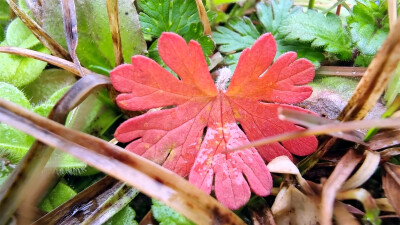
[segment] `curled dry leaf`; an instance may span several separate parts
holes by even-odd
[[[400,166],[389,163],[385,163],[384,166],[384,170],[385,172],[383,178],[382,176],[382,181],[385,194],[389,201],[389,202],[393,207],[394,208],[397,215],[400,216],[400,200],[399,202],[400,196]]]
[[[275,220],[277,225],[293,224],[291,225],[312,224],[320,224],[319,207],[319,199],[315,197],[305,195],[300,191],[293,186],[289,186],[289,188],[285,187],[281,189],[271,209]]]
[[[232,209],[237,209],[246,203],[250,196],[250,189],[259,196],[267,196],[272,186],[271,176],[264,162],[283,154],[292,159],[292,154],[304,156],[315,151],[318,143],[314,136],[288,140],[255,148],[251,147],[239,151],[227,153],[226,150],[260,138],[292,131],[298,131],[304,129],[290,122],[279,121],[277,110],[279,106],[305,112],[309,111],[284,103],[297,103],[307,98],[312,92],[311,87],[303,86],[314,78],[314,67],[308,60],[302,59],[296,60],[297,54],[292,51],[281,56],[271,65],[276,52],[276,44],[272,34],[264,34],[255,42],[251,49],[247,49],[242,52],[235,72],[227,90],[223,87],[217,89],[208,70],[200,45],[194,41],[190,41],[188,45],[183,38],[174,33],[162,33],[158,43],[159,53],[164,62],[178,75],[178,79],[151,59],[141,56],[132,56],[132,65],[126,64],[115,68],[110,74],[112,83],[116,90],[123,92],[115,99],[121,108],[129,110],[144,110],[159,107],[177,106],[176,107],[148,113],[125,122],[116,130],[115,137],[121,142],[132,142],[125,148],[158,163],[182,176],[190,175],[188,180],[207,193],[211,192],[215,175],[215,193],[219,201]],[[208,129],[202,141],[203,131],[206,127]],[[243,130],[238,126],[237,121],[242,126]]]

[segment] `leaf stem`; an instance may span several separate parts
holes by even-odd
[[[308,9],[313,9],[315,4],[315,0],[309,0]]]

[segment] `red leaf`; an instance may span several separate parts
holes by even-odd
[[[309,112],[299,107],[274,103],[298,103],[310,96],[313,89],[307,86],[298,86],[310,82],[314,75],[314,66],[305,59],[296,60],[296,53],[290,52],[281,56],[271,65],[276,52],[276,42],[271,34],[263,34],[251,48],[243,51],[227,92],[216,88],[208,70],[200,45],[194,41],[190,41],[188,45],[183,38],[173,33],[162,33],[158,43],[158,47],[161,58],[181,79],[178,79],[151,59],[141,56],[132,56],[132,65],[120,65],[111,72],[111,80],[116,90],[123,92],[117,98],[118,105],[122,108],[130,110],[143,110],[159,107],[176,106],[172,108],[148,113],[138,117],[132,118],[120,125],[114,136],[121,142],[133,141],[125,148],[160,164],[182,176],[189,176],[189,180],[207,193],[211,192],[214,178],[214,189],[217,199],[231,209],[236,209],[244,205],[250,197],[250,190],[261,196],[268,195],[272,186],[272,178],[264,162],[285,154],[292,159],[292,154],[303,156],[312,153],[317,147],[316,137],[306,137],[229,153],[224,151],[260,138],[301,129],[293,123],[279,120],[277,114],[277,107],[285,107],[304,112]],[[207,129],[203,141],[203,128]],[[244,131],[237,124],[241,125]]]

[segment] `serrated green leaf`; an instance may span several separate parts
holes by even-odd
[[[3,123],[0,123],[0,151],[6,155],[9,160],[16,162],[20,160],[25,154],[34,140],[32,137]],[[0,81],[0,98],[10,101],[19,105],[29,110],[32,108],[28,100],[22,92],[17,88],[9,84]]]
[[[167,31],[176,33],[181,35],[185,35],[188,31],[191,24],[200,22],[195,1],[175,0],[139,0],[138,4],[142,11],[139,15],[140,17],[140,22],[142,29],[143,33],[151,35],[155,37],[159,37],[163,31]]]
[[[105,3],[105,0],[95,1],[84,0],[82,1],[76,1],[76,9],[78,25],[78,44],[76,52],[81,63],[86,67],[93,65],[100,66],[109,69],[113,68],[115,65],[112,40],[109,25],[108,16]],[[146,45],[140,27],[137,13],[134,4],[128,0],[118,0],[120,29],[124,62],[130,62],[131,55],[141,54],[145,51]],[[42,2],[41,11],[43,15],[42,20],[43,28],[58,42],[66,48],[61,8],[58,0],[47,0]]]
[[[190,221],[180,214],[167,206],[156,200],[152,199],[153,204],[152,207],[152,211],[154,218],[158,221],[160,225],[194,225],[194,223]]]
[[[372,55],[373,56],[369,55],[365,55],[361,54],[357,56],[354,62],[355,65],[357,66],[364,67],[368,67],[374,56]]]
[[[62,182],[59,182],[52,190],[44,199],[41,204],[39,208],[47,212],[49,212],[70,199],[76,195],[76,192],[71,188],[67,185]]]
[[[352,49],[350,36],[344,28],[340,19],[337,15],[329,13],[326,16],[323,14],[313,10],[309,10],[306,12],[301,12],[293,14],[285,20],[279,31],[281,35],[285,35],[285,40],[294,41],[311,42],[311,47],[324,47],[326,52],[337,54],[340,59],[350,59],[352,56]]]
[[[75,75],[67,71],[59,69],[45,69],[37,79],[23,88],[25,93],[30,100],[31,104],[36,105],[47,101],[54,93],[67,86],[71,85],[77,81]]]
[[[213,52],[215,47],[214,41],[209,37],[204,35],[203,34],[204,29],[202,24],[200,22],[198,23],[192,23],[189,27],[189,28],[188,32],[182,37],[188,42],[191,40],[196,40],[201,45],[203,52],[206,57],[210,56]]]
[[[123,224],[130,225],[137,225],[138,223],[134,220],[136,215],[135,211],[130,207],[129,206],[125,206],[121,211],[116,214],[103,225],[119,225]]]
[[[257,13],[258,17],[260,21],[264,27],[266,32],[271,32],[276,39],[280,39],[285,38],[279,32],[280,28],[282,25],[284,20],[293,14],[298,12],[302,10],[302,8],[297,6],[298,7],[293,7],[293,0],[277,0],[275,1],[269,1],[265,3],[261,2],[256,5]]]
[[[386,38],[389,31],[388,19],[387,14],[387,5],[386,1],[379,2],[379,5],[372,1],[367,0],[362,2],[358,1],[356,5],[353,8],[353,13],[351,17],[348,17],[348,22],[351,34],[353,41],[362,54],[371,56],[375,55],[377,51],[380,47]]]
[[[219,50],[224,53],[228,54],[251,46],[260,35],[256,28],[248,18],[240,19],[242,18],[236,18],[230,21],[229,26],[234,30],[231,30],[225,27],[218,27],[216,32],[213,33],[214,40],[220,45]],[[296,41],[289,41],[282,39],[277,39],[277,37],[283,37],[278,35],[275,36],[277,45],[277,52],[275,56],[275,60],[282,54],[289,51],[294,51],[298,53],[298,58],[303,57],[309,59],[316,67],[320,67],[320,61],[324,61],[323,48],[315,48],[311,47],[310,43],[303,43]],[[225,63],[229,65],[232,72],[236,65],[239,56],[235,54],[234,56],[228,55],[225,60]],[[287,10],[291,7],[285,6],[278,6],[273,13],[280,21],[281,15],[284,16],[291,12],[286,12],[278,11],[278,9]],[[270,6],[260,3],[258,6],[258,10],[272,10]],[[265,20],[268,12],[259,11],[258,13],[263,15]],[[271,22],[275,27],[281,22]],[[269,18],[273,19],[274,17]]]
[[[216,43],[220,45],[219,50],[220,52],[227,53],[233,52],[245,49],[245,48],[250,47],[261,34],[258,31],[250,19],[246,17],[242,18],[236,17],[229,21],[228,25],[231,29],[226,28],[221,26],[217,27],[215,32],[213,32],[213,38]]]

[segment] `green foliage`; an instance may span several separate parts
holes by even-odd
[[[19,161],[25,154],[27,150],[28,150],[34,139],[30,136],[3,123],[0,123],[0,151],[10,160],[14,162]],[[23,107],[31,111],[31,106],[28,100],[22,92],[15,87],[9,84],[0,81],[0,98],[10,101]]]
[[[344,28],[340,19],[337,15],[329,13],[326,16],[314,10],[309,10],[306,12],[301,12],[293,14],[285,20],[285,22],[281,27],[279,31],[281,35],[284,35],[286,40],[296,41],[297,40],[307,43],[311,42],[311,47],[324,47],[325,52],[337,54],[340,59],[350,59],[352,56],[352,49],[350,36]]]
[[[39,207],[41,209],[47,212],[49,212],[70,199],[76,195],[76,192],[67,185],[62,182],[59,182],[52,190],[43,200]]]
[[[289,0],[281,0],[279,1],[271,1],[267,3],[260,3],[256,5],[258,18],[264,27],[266,31],[272,33],[276,39],[281,39],[285,37],[279,32],[281,27],[284,23],[283,22],[286,18],[290,17],[292,14],[297,13],[303,9],[298,6],[293,7],[293,1]]]
[[[392,76],[387,88],[384,98],[387,103],[386,105],[388,106],[392,104],[396,97],[400,92],[400,63],[399,63],[393,75]]]
[[[285,52],[292,51],[296,51],[299,57],[303,57],[309,59],[314,65],[318,67],[325,57],[323,56],[322,48],[312,47],[310,43],[302,42],[298,40],[288,39],[287,35],[283,35],[280,31],[282,26],[286,24],[285,19],[299,13],[301,11],[301,7],[293,7],[293,2],[281,0],[282,1],[273,1],[266,3],[259,3],[256,5],[258,18],[260,19],[262,32],[263,33],[269,32],[273,34],[277,42],[277,53],[275,59]],[[261,35],[260,33],[249,18],[237,18],[237,17],[230,20],[227,27],[223,26],[216,27],[216,32],[213,32],[213,36],[216,43],[220,45],[219,51],[228,55],[225,61],[233,69],[238,59],[238,55],[229,55],[235,52],[237,52],[251,46],[257,38]]]
[[[368,66],[372,58],[380,47],[386,38],[389,31],[389,28],[387,12],[387,1],[380,1],[378,5],[373,1],[365,0],[367,1],[357,1],[357,4],[353,8],[353,12],[352,16],[347,18],[347,22],[349,26],[352,39],[356,46],[360,51],[363,57],[357,60],[355,64],[363,66]]]
[[[37,105],[44,102],[51,97],[54,93],[67,86],[71,85],[76,82],[76,78],[74,74],[71,73],[64,70],[58,69],[45,69],[37,79],[23,88],[24,92],[30,100],[31,104]],[[62,96],[56,96],[57,100]]]
[[[115,66],[115,60],[113,51],[113,47],[105,1],[92,1],[86,0],[76,2],[76,9],[78,25],[78,33],[79,43],[76,51],[81,63],[86,67],[93,65],[99,66],[110,69]],[[146,47],[140,28],[136,10],[133,4],[128,0],[120,0],[118,5],[119,9],[119,18],[121,30],[121,37],[124,62],[130,62],[131,55],[141,54],[145,51]],[[56,41],[60,43],[66,48],[61,8],[58,0],[47,0],[42,2],[42,21],[43,27]]]
[[[162,32],[173,32],[179,34],[184,37],[186,41],[195,40],[200,43],[201,46],[206,57],[211,55],[215,47],[213,41],[207,36],[203,34],[203,28],[197,10],[196,1],[174,0],[139,0],[138,4],[142,11],[139,15],[140,22],[143,33],[151,37],[158,38]],[[157,40],[149,47],[149,56],[161,64],[163,64],[158,54],[157,45]]]
[[[136,225],[138,224],[134,219],[136,215],[135,211],[131,208],[132,207],[127,206],[120,211],[107,221],[104,225],[119,225],[123,224],[130,225]]]
[[[45,62],[29,58],[4,53],[0,53],[0,81],[6,82],[14,85],[18,87],[25,85],[31,82],[37,78],[41,73],[47,64]],[[6,37],[4,41],[0,45],[1,46],[11,46],[30,49],[41,52],[49,54],[50,53],[39,41],[30,31],[23,23],[20,19],[16,19],[11,22],[7,30]]]
[[[190,221],[172,209],[158,201],[153,199],[152,211],[154,218],[158,221],[160,225],[194,225],[194,223]]]
[[[143,33],[150,35],[154,37],[159,37],[163,31],[167,31],[174,32],[178,34],[183,35],[187,33],[192,23],[198,23],[200,20],[197,11],[197,7],[195,1],[175,0],[139,0],[138,3],[139,6],[143,11],[139,14],[140,18],[140,22],[142,29]]]
[[[237,17],[230,20],[228,24],[229,29],[223,26],[219,26],[215,29],[218,31],[213,32],[213,37],[216,43],[220,45],[219,50],[220,52],[227,53],[242,50],[245,48],[250,47],[254,42],[260,35],[260,34],[249,18],[239,18]]]

